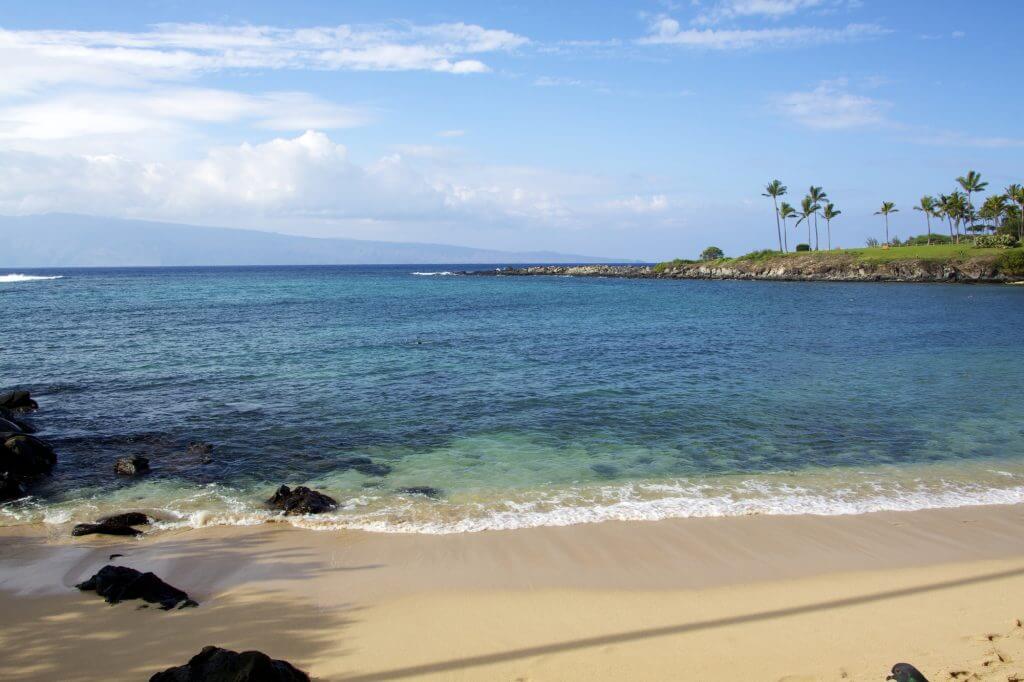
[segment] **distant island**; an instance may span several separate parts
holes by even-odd
[[[623,260],[544,251],[513,252],[440,244],[391,242],[333,238],[315,238],[252,230],[211,227],[136,220],[126,220],[69,214],[48,214],[17,217],[0,216],[0,268],[177,266],[307,265],[364,264],[452,264],[517,263],[578,263],[619,262]]]
[[[653,279],[719,279],[797,281],[904,282],[1006,283],[1024,281],[1024,248],[981,248],[963,243],[939,245],[882,247],[828,251],[804,251],[785,254],[773,251],[761,251],[734,258],[720,257],[701,260],[675,260],[652,265],[609,265],[605,264],[539,265],[473,272],[479,275],[528,276],[535,275],[610,277]]]

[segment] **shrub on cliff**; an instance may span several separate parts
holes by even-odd
[[[994,235],[979,235],[974,238],[974,246],[977,248],[1009,248],[1014,246],[1017,242],[1016,238],[1011,235],[1005,234],[996,234]]]
[[[930,244],[928,235],[919,235],[917,236],[908,238],[903,244],[907,246],[921,246]],[[944,244],[948,244],[952,242],[951,237],[937,233],[933,233],[930,238],[931,239],[930,243],[933,245]]]
[[[751,252],[740,257],[736,260],[762,261],[777,257],[783,254],[779,251],[768,249]]]
[[[703,261],[710,261],[724,258],[724,252],[719,247],[713,246],[708,246],[700,255],[700,259]]]
[[[1014,276],[1024,276],[1024,250],[1017,249],[1001,255],[997,263],[998,269],[1004,274]]]
[[[658,263],[654,267],[654,272],[659,274],[670,270],[677,269],[685,265],[694,263],[695,261],[687,259],[673,259],[675,260]]]
[[[811,248],[809,244],[805,244],[801,243],[803,244],[797,244],[795,248],[796,252],[806,252],[811,250]]]

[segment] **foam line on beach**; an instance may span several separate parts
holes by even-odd
[[[670,519],[751,516],[835,516],[1024,503],[1024,486],[991,487],[974,484],[938,482],[928,486],[897,484],[869,493],[840,488],[827,491],[751,480],[727,488],[683,481],[675,483],[619,485],[587,490],[570,489],[538,495],[530,499],[495,500],[486,504],[457,500],[416,500],[388,494],[366,494],[344,497],[339,511],[315,516],[281,516],[252,495],[227,486],[211,485],[199,489],[151,492],[152,496],[133,497],[132,501],[96,497],[68,505],[46,505],[28,502],[3,508],[0,523],[11,525],[39,522],[53,526],[90,521],[102,514],[120,511],[126,503],[158,519],[154,530],[175,530],[216,526],[250,526],[277,521],[312,530],[362,530],[367,532],[440,535],[599,523],[610,521],[656,521]]]

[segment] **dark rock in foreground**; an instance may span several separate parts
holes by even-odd
[[[76,586],[80,591],[95,591],[109,603],[114,604],[127,600],[138,599],[157,604],[164,610],[197,606],[196,602],[190,599],[187,593],[166,583],[151,572],[143,573],[128,567],[107,565],[92,577]]]
[[[294,490],[283,484],[268,501],[269,505],[289,515],[316,514],[333,510],[337,508],[337,503],[333,498],[304,486],[297,486]]]
[[[117,459],[114,466],[116,475],[134,476],[143,474],[149,472],[149,459],[136,455],[129,457],[124,457]]]
[[[443,490],[428,486],[413,486],[407,487],[399,488],[397,492],[412,495],[420,495],[435,499],[440,498],[443,494]]]
[[[185,665],[168,669],[151,677],[149,682],[310,682],[309,676],[285,661],[272,659],[264,653],[256,651],[248,651],[240,653],[214,646],[206,646]]]
[[[24,433],[29,434],[35,433],[36,429],[29,423],[16,417],[13,411],[0,409],[0,432]]]
[[[8,391],[10,392],[0,393],[0,408],[21,412],[30,411],[38,409],[38,404],[30,396],[29,391]]]
[[[33,436],[18,432],[1,432],[0,437],[0,502],[26,496],[29,484],[50,473],[56,463],[57,458],[52,448],[45,442]]]
[[[99,519],[97,523],[87,523],[77,524],[72,531],[72,536],[83,536],[93,534],[101,534],[123,536],[137,536],[143,533],[131,526],[150,524],[150,517],[138,512],[129,512]]]

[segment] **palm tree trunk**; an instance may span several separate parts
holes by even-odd
[[[888,214],[885,214],[886,237],[886,245],[890,245],[889,231],[889,227]]]
[[[931,245],[931,235],[930,220],[930,216],[927,212],[926,214],[926,218],[928,234],[927,243],[929,245]]]
[[[826,219],[827,229],[827,242],[828,250],[830,251],[832,250],[831,243],[830,220],[831,219]]]
[[[814,215],[814,234],[815,238],[814,247],[816,251],[819,250],[819,241],[818,224],[817,220],[818,216],[816,212]]]
[[[782,235],[780,227],[779,212],[777,198],[773,196],[773,201],[775,205],[775,210],[777,226],[777,234],[779,243],[780,251],[783,251]]]
[[[783,237],[784,240],[783,245],[783,251],[784,253],[788,252],[788,239],[787,228],[785,220],[782,221]]]
[[[808,244],[809,248],[812,242],[812,234],[811,230],[812,230],[811,220],[809,219],[807,220],[808,230]]]

